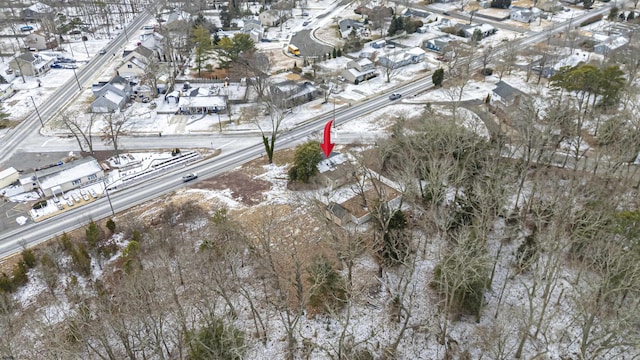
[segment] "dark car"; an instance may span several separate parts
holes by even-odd
[[[446,11],[442,13],[444,14],[442,15],[450,16],[450,13]]]
[[[52,69],[61,69],[62,67],[62,65],[58,63],[55,62],[50,65],[51,70]]]
[[[306,20],[308,21],[304,21],[303,24],[303,26],[306,26],[310,24],[310,21]]]
[[[188,182],[193,180],[197,178],[199,176],[195,173],[191,173],[182,177],[183,182]]]
[[[395,100],[400,98],[401,96],[402,95],[398,93],[394,93],[389,96],[390,101],[391,100]]]

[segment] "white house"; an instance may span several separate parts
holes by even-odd
[[[387,68],[392,68],[394,69],[409,65],[410,64],[415,64],[423,61],[426,55],[425,51],[418,47],[412,47],[395,52],[382,55],[378,59],[379,64]]]
[[[258,16],[262,26],[273,27],[277,26],[286,19],[284,17],[279,11],[272,9],[261,12]]]
[[[530,23],[537,19],[541,16],[542,11],[539,9],[534,7],[530,8],[521,7],[515,6],[510,6],[510,19],[517,21],[526,23]]]
[[[612,35],[606,37],[594,46],[594,53],[602,55],[607,55],[611,52],[623,47],[629,43],[629,39],[623,36],[619,35]]]
[[[59,166],[55,166],[40,170],[34,171],[33,176],[35,176],[37,184],[46,196],[50,196],[62,194],[67,191],[100,181],[104,176],[104,172],[102,168],[95,158],[89,156],[81,159],[65,163]]]

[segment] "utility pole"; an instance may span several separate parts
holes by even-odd
[[[32,96],[29,96],[33,104],[39,120],[41,124],[42,128],[44,128],[44,124],[38,109],[34,100]]]
[[[79,82],[75,68],[72,68],[76,81],[77,84],[80,91],[82,90],[82,87]]]
[[[105,177],[103,177],[103,182],[105,190],[112,214],[114,216],[115,216],[115,212],[111,201],[107,186],[106,182],[107,178]]]

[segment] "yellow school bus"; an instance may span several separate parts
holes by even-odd
[[[291,43],[288,47],[288,52],[294,55],[299,56],[300,54],[299,48],[296,46],[292,44]]]

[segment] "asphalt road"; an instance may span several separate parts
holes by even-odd
[[[50,95],[46,101],[38,107],[40,115],[44,122],[55,116],[59,110],[64,108],[80,91],[79,84],[83,89],[107,62],[111,58],[107,55],[116,52],[128,39],[128,33],[132,33],[152,18],[152,14],[145,11],[131,22],[123,32],[116,38],[111,41],[105,48],[108,54],[102,55],[97,55],[92,59],[82,68],[74,72],[75,76],[71,78],[58,89]],[[21,142],[31,134],[38,132],[41,127],[40,119],[34,110],[31,115],[26,118],[23,122],[0,141],[0,163],[5,163],[14,153]]]
[[[243,148],[227,152],[222,155],[193,165],[183,169],[179,169],[147,181],[141,186],[111,192],[111,201],[116,212],[122,211],[147,201],[169,193],[183,186],[181,175],[187,172],[197,172],[201,179],[221,174],[263,154],[263,145],[259,140],[247,145]],[[8,256],[21,250],[23,243],[32,246],[57,236],[64,232],[83,226],[91,219],[98,220],[112,215],[107,198],[103,198],[95,202],[67,212],[59,216],[45,220],[37,224],[30,224],[0,234],[0,258]],[[282,148],[294,145],[311,137],[318,138],[325,123],[332,118],[331,112],[325,115],[317,117],[288,132],[280,134],[276,147]],[[392,103],[385,94],[361,102],[353,106],[336,109],[335,120],[338,125],[353,118],[376,111]],[[401,94],[406,98],[432,87],[431,78],[426,76],[392,90]],[[547,31],[530,37],[516,40],[518,46],[525,46],[542,40],[554,33],[562,31],[571,23],[566,22]],[[608,6],[586,14],[584,18],[608,11]],[[480,68],[480,59],[477,55],[472,62],[474,68]],[[503,52],[505,47],[497,48],[497,53]],[[168,139],[163,138],[163,143],[168,144]],[[574,23],[579,23],[580,19],[573,19]]]

